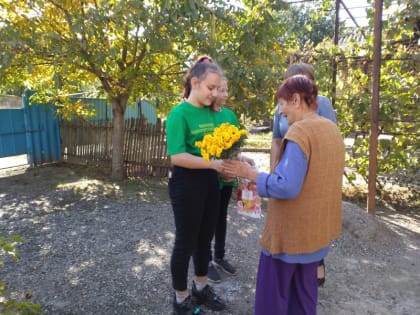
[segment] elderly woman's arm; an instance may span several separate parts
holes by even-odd
[[[224,161],[223,166],[224,172],[249,179],[257,183],[257,191],[261,197],[268,197],[280,199],[293,199],[300,193],[307,170],[307,162],[306,157],[298,145],[294,142],[288,141],[283,155],[273,174],[263,173],[264,172],[259,173],[252,168],[249,164],[238,161]]]

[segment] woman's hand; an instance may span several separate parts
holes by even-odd
[[[237,176],[249,179],[254,182],[256,182],[259,173],[255,170],[253,168],[248,162],[244,162],[235,160],[223,160],[223,172],[231,176]]]
[[[241,154],[240,157],[240,161],[246,162],[252,166],[255,166],[255,161],[251,158],[248,157]]]
[[[222,172],[218,174],[220,175],[220,176],[223,181],[227,183],[232,182],[236,180],[236,176],[233,176],[228,174],[224,172]]]

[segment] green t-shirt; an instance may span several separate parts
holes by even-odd
[[[239,123],[237,117],[235,113],[229,109],[222,107],[221,111],[219,112],[215,112],[214,114],[215,116],[216,126],[220,126],[223,123],[229,123],[239,128]],[[236,187],[237,185],[237,181],[235,180],[231,182],[227,182],[223,181],[219,176],[219,185],[220,189],[224,187],[225,186],[232,186]]]
[[[183,101],[172,109],[169,114],[166,123],[167,152],[169,156],[181,153],[189,153],[193,155],[201,157],[200,148],[195,146],[195,141],[201,141],[206,134],[211,134],[216,126],[214,112],[211,111],[210,107],[197,108],[187,101]]]
[[[229,109],[223,107],[220,112],[215,112],[214,114],[215,116],[216,126],[220,126],[223,123],[229,123],[239,128],[240,127],[238,121],[237,117],[235,113]]]

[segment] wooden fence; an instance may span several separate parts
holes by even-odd
[[[170,165],[166,150],[166,141],[165,124],[159,118],[155,125],[150,124],[143,118],[125,120],[124,151],[124,165],[127,177],[131,178],[140,177],[145,175],[160,176],[166,176]],[[68,121],[61,120],[62,151],[63,160],[72,163],[95,165],[111,169],[112,153],[112,121],[95,122],[95,123],[80,120]]]

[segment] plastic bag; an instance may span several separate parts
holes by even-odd
[[[237,193],[237,200],[236,209],[239,214],[255,218],[261,218],[261,199],[257,192],[256,184],[247,179],[241,178],[238,180]]]

